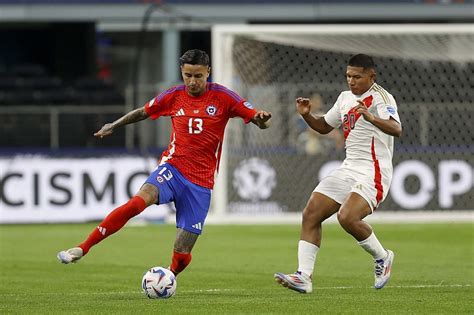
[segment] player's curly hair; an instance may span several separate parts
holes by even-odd
[[[201,50],[196,49],[192,49],[185,52],[180,58],[180,65],[182,66],[185,64],[198,65],[209,66],[210,64],[209,55],[205,52]]]
[[[356,67],[361,67],[365,69],[375,69],[375,63],[372,57],[368,55],[364,54],[356,54],[349,59],[348,64],[349,66]]]

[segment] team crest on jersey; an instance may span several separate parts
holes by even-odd
[[[207,114],[211,116],[214,116],[216,114],[217,110],[216,106],[212,105],[208,105],[206,109]]]
[[[249,102],[247,101],[243,103],[244,106],[250,109],[253,109],[254,108],[252,104]]]

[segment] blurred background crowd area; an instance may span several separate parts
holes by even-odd
[[[144,128],[118,132],[116,136],[100,142],[91,137],[92,133],[103,124],[142,104],[165,88],[181,81],[177,59],[185,50],[195,48],[211,52],[211,27],[216,24],[300,24],[409,23],[464,23],[473,21],[472,0],[404,0],[358,1],[350,0],[278,1],[250,0],[236,1],[186,1],[90,0],[86,1],[48,0],[0,0],[0,116],[2,120],[0,127],[0,148],[5,151],[26,148],[42,148],[53,149],[73,147],[88,148],[115,147],[130,150],[148,147],[163,147],[167,144],[169,126],[166,122],[152,135],[144,133]],[[389,86],[419,87],[430,86],[432,80],[440,80],[449,86],[451,76],[456,76],[458,81],[469,85],[473,64],[461,68],[445,62],[435,66],[431,64],[413,66],[408,63],[401,68],[414,72],[427,74],[414,82],[409,71],[396,76],[386,77]],[[451,94],[439,93],[437,88],[422,90],[419,94],[410,92],[410,88],[399,89],[397,97],[417,101],[428,99],[439,102],[464,102],[473,96],[468,86],[453,85]],[[281,141],[296,144],[297,150],[311,154],[321,151],[310,141],[316,137],[308,132],[297,118],[287,117],[293,123]],[[338,90],[345,81],[336,75],[344,65],[327,62],[328,58],[323,56],[309,66],[324,73],[328,77],[341,79],[328,82]],[[314,94],[320,112],[325,112],[335,99],[333,93],[326,91]],[[339,149],[343,147],[339,135],[321,141]],[[384,63],[385,70],[399,60],[387,59]],[[323,81],[319,75],[305,80]],[[310,97],[312,91],[302,91]]]

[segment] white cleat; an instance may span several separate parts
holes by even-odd
[[[57,254],[57,257],[60,262],[64,264],[74,263],[81,259],[83,255],[83,251],[82,248],[78,247],[74,247],[65,251],[62,251]]]
[[[274,276],[275,280],[281,285],[288,288],[301,293],[312,293],[312,282],[311,278],[305,275],[300,272],[295,273],[291,274],[276,273]]]
[[[375,260],[375,280],[374,285],[375,289],[380,289],[384,287],[385,285],[389,280],[391,275],[391,271],[394,258],[394,253],[390,250],[387,249],[387,255],[385,258],[381,259]]]

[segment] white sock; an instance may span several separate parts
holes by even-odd
[[[307,242],[301,239],[298,244],[298,270],[306,275],[306,276],[311,277],[313,272],[315,262],[317,253],[319,249],[319,247],[311,243]]]
[[[386,251],[377,238],[373,232],[368,238],[362,241],[358,242],[359,245],[372,256],[375,260],[380,259],[382,259],[386,257],[387,253]]]

